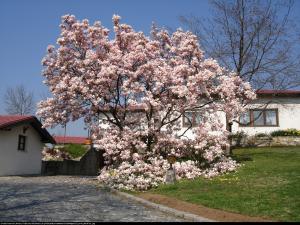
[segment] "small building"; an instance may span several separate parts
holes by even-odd
[[[56,144],[60,145],[65,144],[80,144],[85,145],[89,144],[89,139],[87,137],[77,136],[53,136],[53,137],[55,140]]]
[[[55,144],[55,140],[53,138],[46,129],[42,128],[42,124],[36,117],[28,115],[0,115],[0,176],[13,175],[20,175],[39,174],[41,173],[42,153],[43,148],[45,143]]]

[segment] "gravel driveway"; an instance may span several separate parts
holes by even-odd
[[[23,177],[14,176],[10,177],[0,177],[0,222],[73,222],[120,221],[127,222],[136,221],[182,221],[182,218],[178,218],[144,206],[115,195],[96,185],[96,181],[90,178],[80,177],[58,176],[53,176]]]

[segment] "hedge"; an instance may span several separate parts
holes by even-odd
[[[273,137],[280,136],[300,136],[300,130],[294,129],[287,129],[285,130],[279,130],[271,132],[271,136]]]

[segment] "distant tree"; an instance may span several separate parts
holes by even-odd
[[[198,36],[199,41],[207,56],[218,60],[220,64],[236,72],[244,81],[248,81],[257,89],[263,88],[284,89],[293,88],[300,85],[299,66],[299,42],[296,37],[295,22],[291,18],[290,13],[293,8],[293,1],[289,0],[284,1],[256,0],[212,0],[211,3],[213,14],[212,19],[208,19],[195,16],[180,16],[179,19],[185,26]]]
[[[4,102],[6,106],[5,111],[9,114],[19,114],[17,115],[33,114],[35,110],[35,108],[34,97],[33,92],[27,91],[25,87],[22,85],[20,85],[13,88],[7,88],[7,89],[4,96]]]

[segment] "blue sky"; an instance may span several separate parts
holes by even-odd
[[[42,82],[41,69],[42,71],[41,61],[45,53],[46,47],[50,44],[55,44],[59,34],[60,17],[65,14],[73,14],[79,19],[87,18],[92,23],[96,20],[100,20],[105,27],[112,29],[111,19],[113,14],[119,14],[122,18],[122,22],[130,24],[138,31],[143,31],[148,34],[152,21],[156,22],[160,26],[168,26],[174,28],[181,26],[178,20],[178,15],[186,15],[193,14],[198,16],[209,17],[210,13],[209,3],[205,0],[151,0],[145,1],[139,0],[111,0],[107,1],[93,0],[51,0],[46,1],[40,0],[0,0],[0,89],[0,114],[4,114],[3,96],[7,87],[13,87],[22,83],[28,89],[34,92],[37,101],[41,99],[48,93],[47,88]],[[67,135],[87,135],[87,131],[83,129],[84,124],[80,121],[75,123],[71,123],[67,125]],[[49,132],[63,135],[63,129],[57,128]],[[300,1],[296,1],[296,10],[300,12]]]

